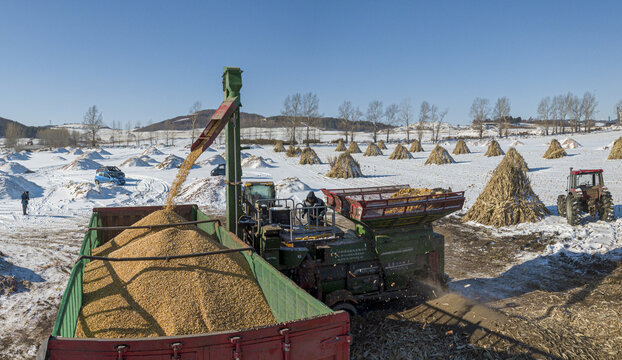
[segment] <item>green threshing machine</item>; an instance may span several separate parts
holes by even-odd
[[[244,188],[243,195],[245,216],[239,222],[242,239],[254,248],[265,260],[288,276],[301,287],[334,309],[356,313],[357,304],[364,300],[384,300],[401,296],[415,287],[421,290],[429,289],[429,285],[442,285],[446,283],[444,271],[444,237],[433,231],[431,222],[463,208],[464,192],[446,192],[423,196],[395,195],[401,190],[410,187],[406,185],[343,189],[322,189],[327,201],[325,207],[306,207],[302,204],[295,204],[292,199],[276,199],[273,183],[247,183]],[[337,213],[348,220],[346,225],[336,226]]]

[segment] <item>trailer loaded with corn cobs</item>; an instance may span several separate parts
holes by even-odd
[[[408,185],[339,189],[321,189],[326,198],[326,206],[307,207],[303,204],[295,204],[293,199],[276,199],[273,183],[247,183],[243,192],[245,218],[240,221],[243,240],[250,245],[270,264],[284,273],[305,290],[335,310],[345,310],[356,315],[357,305],[366,300],[383,300],[400,297],[414,288],[424,291],[432,286],[443,285],[447,280],[444,271],[444,237],[433,231],[432,222],[461,209],[464,203],[464,192],[438,191],[428,195],[410,195]],[[347,230],[337,226],[335,218],[338,214],[352,222],[354,227]]]

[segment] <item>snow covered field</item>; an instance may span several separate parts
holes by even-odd
[[[0,276],[15,278],[15,292],[4,296],[0,288],[0,350],[0,356],[17,353],[26,358],[33,357],[44,333],[29,330],[40,325],[49,331],[72,265],[76,257],[92,207],[158,205],[165,201],[171,183],[177,172],[176,166],[190,151],[181,145],[175,147],[141,148],[123,147],[78,151],[71,149],[25,153],[0,153],[0,251]],[[321,195],[318,189],[408,184],[414,187],[446,187],[466,191],[466,210],[472,205],[502,157],[484,157],[485,142],[467,141],[472,154],[454,155],[455,164],[432,166],[423,165],[433,147],[431,143],[422,143],[426,152],[414,153],[414,160],[388,160],[389,155],[397,144],[388,144],[383,156],[365,157],[361,154],[353,154],[366,177],[354,179],[332,179],[324,176],[328,171],[327,157],[336,155],[333,144],[313,146],[323,163],[319,165],[298,165],[299,158],[287,158],[284,153],[274,153],[271,146],[255,146],[243,151],[243,181],[271,180],[276,183],[279,197],[293,197],[300,202],[311,189]],[[517,140],[516,148],[528,162],[533,189],[553,214],[538,223],[489,230],[499,236],[536,234],[557,239],[539,252],[522,252],[508,267],[563,252],[567,255],[595,254],[614,261],[622,261],[621,218],[611,223],[583,220],[580,226],[572,228],[556,212],[556,197],[565,190],[569,168],[602,168],[615,204],[622,204],[622,161],[606,161],[609,151],[603,148],[622,135],[621,131],[572,136],[582,146],[566,150],[569,156],[559,159],[549,160],[541,159],[552,137],[509,138],[498,141],[505,152]],[[214,146],[200,157],[196,168],[192,170],[178,201],[197,204],[210,213],[223,213],[225,208],[224,182],[222,177],[209,177],[210,170],[222,161],[223,147]],[[99,164],[121,166],[128,179],[126,186],[98,185],[93,184],[95,169]],[[30,190],[29,216],[22,216],[19,198],[23,190]],[[440,143],[451,153],[456,143],[452,141]],[[622,205],[615,205],[616,217],[622,216]],[[178,145],[190,142],[177,139]],[[363,152],[367,144],[359,143]]]

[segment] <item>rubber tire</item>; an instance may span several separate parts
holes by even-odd
[[[358,312],[355,306],[352,304],[348,302],[342,302],[335,304],[332,308],[332,310],[336,311],[343,310],[347,312],[352,316],[357,316]]]
[[[569,195],[566,199],[566,217],[569,225],[574,226],[578,224],[579,206],[579,200],[577,199],[573,196]]]
[[[97,180],[95,180],[95,184],[98,185],[101,183]]]
[[[566,215],[567,206],[566,203],[566,196],[564,195],[559,195],[557,199],[557,209],[559,216],[564,217],[565,219]]]
[[[604,192],[601,196],[602,207],[599,210],[599,218],[603,221],[610,222],[614,220],[615,216],[612,197],[609,192]]]

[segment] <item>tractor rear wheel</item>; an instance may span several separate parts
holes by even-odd
[[[335,311],[343,310],[347,312],[352,316],[357,316],[358,312],[355,306],[352,304],[348,302],[344,301],[334,305],[331,309]]]
[[[613,203],[611,194],[608,192],[604,192],[601,196],[601,206],[598,212],[599,218],[604,221],[609,222],[613,221],[615,216],[614,211]]]
[[[557,199],[557,208],[559,216],[564,217],[566,217],[566,207],[567,209],[566,200],[566,196],[564,195],[559,195]]]
[[[566,217],[569,225],[574,226],[578,224],[579,208],[579,199],[571,195],[569,195],[566,199]]]

